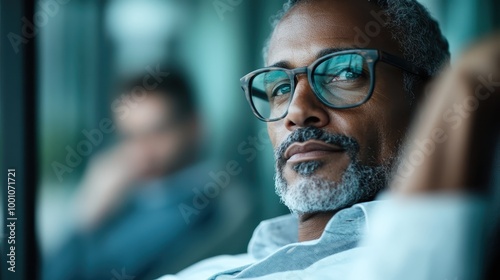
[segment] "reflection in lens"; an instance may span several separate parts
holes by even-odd
[[[284,71],[278,70],[274,70],[270,71],[264,72],[255,76],[251,82],[250,91],[251,96],[254,107],[261,117],[268,119],[278,118],[285,114],[291,91],[291,82],[288,76]]]
[[[357,105],[363,102],[366,98],[369,92],[370,84],[370,72],[366,60],[362,55],[356,54],[345,54],[331,57],[320,64],[315,68],[312,76],[314,89],[321,97],[331,105],[337,107]]]

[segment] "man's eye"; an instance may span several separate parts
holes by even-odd
[[[362,72],[361,71],[357,71],[351,68],[348,68],[341,71],[340,71],[334,75],[331,75],[332,78],[327,81],[326,83],[337,82],[348,81],[352,81],[362,76]]]
[[[272,95],[273,96],[279,96],[290,93],[291,89],[291,85],[287,83],[282,84],[278,85],[277,85],[273,88]]]

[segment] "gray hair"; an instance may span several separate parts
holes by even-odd
[[[411,63],[426,70],[428,75],[434,76],[439,72],[443,65],[447,64],[450,58],[449,45],[446,39],[442,34],[438,23],[431,16],[428,10],[416,0],[374,0],[373,3],[377,4],[387,17],[387,23],[385,26],[390,30],[393,39],[398,43],[404,58]],[[277,14],[271,18],[273,30],[281,20],[292,8],[298,4],[309,0],[288,0]],[[422,82],[421,78],[415,75],[404,72],[404,86],[406,91],[411,97],[415,96],[415,89]],[[271,35],[266,42],[263,51],[264,59],[266,56]]]

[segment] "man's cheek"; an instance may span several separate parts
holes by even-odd
[[[282,121],[272,122],[267,124],[267,131],[273,147],[275,149],[285,140],[288,132],[287,131],[284,127],[283,121],[281,120]]]

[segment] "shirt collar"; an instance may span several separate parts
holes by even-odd
[[[334,241],[340,236],[353,235],[353,238],[360,238],[361,234],[369,227],[371,214],[376,205],[380,204],[382,201],[372,201],[357,204],[336,213],[327,224],[323,233],[318,240],[303,242],[298,243],[298,219],[296,215],[290,214],[271,219],[261,222],[254,232],[248,247],[248,253],[254,258],[258,260],[266,257],[284,246],[295,243],[302,244],[306,244],[309,242],[325,242]]]

